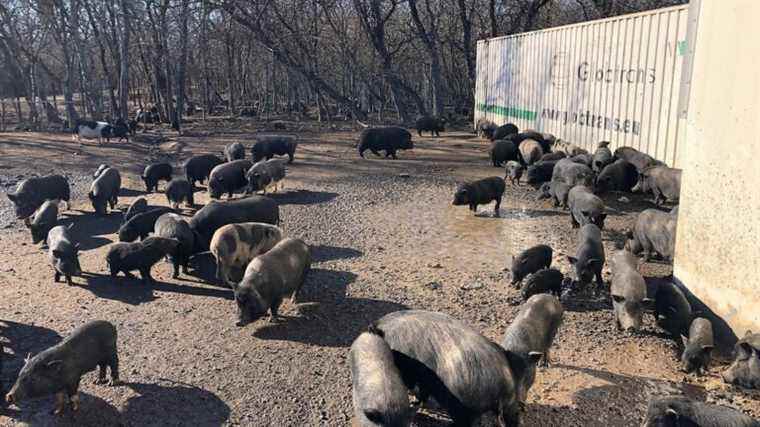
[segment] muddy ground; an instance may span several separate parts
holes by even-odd
[[[415,137],[416,150],[401,152],[397,161],[376,158],[360,159],[352,147],[358,133],[349,129],[322,131],[310,125],[302,128],[296,162],[288,168],[285,192],[274,196],[280,204],[286,233],[311,243],[315,260],[298,306],[284,305],[285,322],[270,324],[264,319],[238,329],[231,290],[213,283],[213,269],[207,257],[196,257],[191,275],[171,280],[171,266],[163,262],[154,267],[155,286],[107,276],[104,256],[120,223],[120,212],[96,218],[85,197],[92,172],[101,162],[117,167],[126,179],[118,204],[123,208],[145,191],[138,175],[147,162],[166,158],[176,165],[195,153],[218,153],[227,142],[249,142],[264,126],[242,121],[216,121],[188,126],[183,137],[158,129],[139,136],[138,142],[77,145],[68,134],[0,133],[0,192],[14,188],[17,181],[32,174],[65,173],[71,180],[75,195],[72,209],[62,214],[61,223],[74,223],[74,232],[82,244],[81,263],[86,275],[76,279],[73,287],[54,282],[44,251],[33,244],[21,221],[15,221],[4,193],[0,199],[0,336],[6,348],[2,384],[6,390],[14,380],[25,356],[45,349],[86,321],[103,318],[118,326],[123,387],[94,386],[94,373],[82,380],[82,410],[58,418],[51,415],[52,397],[0,409],[0,425],[253,425],[258,426],[349,425],[352,413],[348,351],[351,342],[370,322],[391,311],[412,308],[441,311],[463,320],[497,342],[518,310],[519,292],[507,286],[509,274],[503,270],[511,255],[534,244],[547,243],[555,248],[555,266],[569,273],[565,255],[574,252],[576,238],[567,213],[535,200],[527,187],[508,187],[500,218],[493,218],[492,207],[481,207],[475,217],[464,207],[450,206],[457,181],[503,174],[488,163],[485,143],[465,132],[448,132],[443,138]],[[631,337],[615,330],[607,296],[572,295],[564,300],[565,318],[552,350],[553,366],[540,370],[529,396],[524,426],[623,426],[640,424],[649,396],[682,392],[695,398],[734,406],[758,417],[760,408],[756,395],[722,384],[715,365],[707,376],[695,379],[680,372],[674,344],[648,319],[643,333]],[[606,197],[611,209],[603,236],[609,254],[639,211],[651,205],[642,197],[629,195],[630,202],[617,202],[618,194]],[[446,417],[434,411],[420,411],[413,421],[416,426],[447,425]],[[650,277],[670,274],[669,265],[646,264],[642,271]],[[163,194],[149,194],[151,204],[167,205]],[[196,193],[196,202],[207,203],[206,193]],[[158,142],[151,136],[164,132],[166,138]]]

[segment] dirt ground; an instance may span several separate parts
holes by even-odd
[[[85,275],[76,279],[73,287],[53,282],[45,251],[33,244],[21,221],[15,221],[4,193],[0,196],[0,337],[6,348],[1,384],[6,391],[15,379],[25,356],[45,349],[86,321],[103,318],[117,325],[123,387],[94,386],[92,372],[83,381],[81,411],[52,417],[52,396],[0,409],[1,425],[166,425],[349,426],[352,414],[348,350],[352,341],[370,322],[392,311],[411,308],[441,311],[463,320],[497,343],[518,310],[519,291],[509,288],[506,267],[511,255],[534,244],[547,243],[555,249],[554,266],[569,273],[565,255],[575,251],[575,235],[566,212],[534,200],[532,188],[509,186],[499,219],[492,216],[492,206],[480,208],[475,217],[464,207],[450,206],[457,181],[504,174],[487,162],[486,143],[465,132],[448,132],[442,138],[414,137],[416,149],[399,153],[399,160],[361,159],[352,148],[358,134],[351,129],[322,131],[313,126],[289,128],[301,135],[295,163],[289,166],[285,192],[272,196],[280,203],[284,231],[311,244],[315,260],[298,306],[284,305],[284,321],[273,325],[262,319],[244,328],[235,327],[236,309],[230,289],[215,284],[208,256],[196,257],[191,274],[171,279],[171,265],[161,262],[153,269],[157,284],[149,287],[133,280],[108,278],[104,256],[119,226],[121,213],[96,218],[85,196],[93,172],[103,162],[121,170],[124,184],[118,206],[124,208],[145,190],[138,176],[146,163],[164,158],[177,165],[193,154],[220,152],[224,145],[237,140],[247,145],[264,126],[244,121],[215,121],[189,126],[182,137],[167,131],[164,142],[151,145],[145,133],[132,143],[75,144],[68,134],[0,133],[0,191],[6,192],[30,174],[63,173],[69,177],[75,194],[72,209],[63,213],[61,223],[70,223],[84,250],[79,256]],[[676,393],[733,406],[760,418],[757,395],[722,384],[717,365],[702,379],[680,373],[675,346],[648,318],[644,332],[632,336],[616,331],[607,296],[571,295],[564,299],[565,317],[552,351],[553,365],[539,370],[522,423],[528,426],[639,426],[650,396]],[[619,202],[620,193],[606,197],[611,210],[603,233],[608,255],[634,220],[637,212],[651,205],[641,197],[627,195],[631,202]],[[448,425],[445,415],[424,409],[415,416],[415,426]],[[648,263],[642,270],[648,276],[668,276],[670,266]],[[149,203],[167,205],[163,194],[149,194]],[[206,203],[209,197],[200,191],[195,202]]]

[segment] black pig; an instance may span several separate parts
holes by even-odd
[[[218,199],[226,192],[231,199],[235,191],[245,188],[248,183],[245,175],[248,170],[252,167],[253,163],[248,160],[236,160],[231,162],[218,165],[210,173],[208,187],[209,196],[213,199]]]
[[[73,285],[71,277],[81,275],[81,269],[78,257],[79,244],[75,243],[70,233],[70,227],[60,226],[56,226],[50,230],[47,235],[48,257],[50,263],[54,271],[54,281],[58,282],[61,276],[64,276],[68,285]]]
[[[43,203],[35,212],[31,218],[25,218],[24,223],[30,230],[32,238],[32,242],[36,244],[45,240],[49,231],[56,225],[58,214],[58,200],[49,201],[49,200]]]
[[[427,116],[422,116],[416,120],[415,128],[416,128],[420,137],[422,136],[422,132],[427,131],[431,132],[431,136],[440,136],[440,132],[445,132],[445,127],[446,119],[437,117]]]
[[[269,160],[275,155],[287,155],[289,158],[288,163],[293,163],[295,152],[298,144],[295,136],[281,135],[269,135],[265,136],[260,136],[256,137],[257,142],[253,145],[252,150],[253,164],[263,159]]]
[[[112,244],[107,254],[106,259],[111,276],[115,277],[119,272],[123,272],[126,277],[130,278],[134,278],[130,271],[138,270],[144,283],[149,284],[154,281],[149,272],[153,265],[166,256],[171,255],[176,255],[179,244],[177,240],[154,236],[147,238],[143,241],[131,243],[122,242]]]
[[[714,342],[712,325],[708,319],[699,317],[693,320],[689,328],[689,333],[688,338],[683,335],[681,337],[684,347],[681,359],[683,370],[687,373],[696,372],[699,376],[702,370],[706,370],[709,366],[712,351],[714,347]]]
[[[215,155],[206,154],[192,157],[183,164],[186,174],[186,179],[194,186],[197,181],[203,184],[215,167],[225,162]]]
[[[107,213],[107,204],[113,210],[118,202],[118,197],[121,186],[121,178],[119,172],[113,168],[107,168],[92,182],[88,196],[96,213],[101,215]]]
[[[397,159],[396,154],[397,150],[405,150],[414,148],[413,143],[411,140],[412,136],[407,130],[397,127],[380,127],[378,128],[368,128],[363,130],[359,137],[358,150],[360,157],[364,158],[364,151],[369,150],[377,156],[380,156],[379,150],[385,151],[385,157],[390,157]]]
[[[6,396],[6,402],[17,404],[26,400],[52,394],[56,395],[55,413],[59,414],[64,411],[66,403],[70,402],[73,412],[78,410],[80,401],[78,393],[81,376],[99,367],[98,383],[106,383],[106,367],[110,368],[112,386],[119,383],[117,343],[117,330],[110,322],[97,320],[85,324],[77,328],[66,338],[58,344],[27,360],[10,392]]]
[[[189,207],[195,207],[194,199],[193,186],[190,182],[183,178],[174,178],[166,185],[165,193],[167,200],[173,209],[177,209],[180,203],[184,202]]]
[[[171,165],[167,163],[154,163],[146,166],[141,177],[146,187],[146,191],[149,192],[158,191],[158,183],[162,180],[167,182],[171,181],[173,169]]]
[[[404,384],[399,371],[395,364],[393,354],[389,346],[382,338],[382,332],[370,328],[370,332],[361,333],[352,344],[349,356],[352,381],[352,397],[354,409],[355,423],[359,427],[406,426],[410,424],[411,412],[409,404],[408,391]]]
[[[274,321],[278,315],[277,311],[284,297],[291,296],[291,302],[295,304],[298,293],[304,282],[311,265],[311,256],[309,247],[300,239],[285,238],[279,242],[271,249],[263,254],[259,255],[248,264],[242,281],[238,284],[233,283],[233,289],[238,309],[238,319],[237,326],[244,326],[265,315],[268,310],[271,315],[270,320]]]
[[[523,251],[512,259],[511,267],[512,279],[511,284],[515,285],[521,282],[523,278],[541,269],[551,267],[553,250],[550,246],[541,244],[529,248]]]
[[[589,285],[595,276],[599,289],[603,286],[602,271],[605,261],[605,253],[600,230],[595,224],[586,224],[580,228],[578,236],[578,244],[575,257],[569,256],[567,258],[574,268],[575,277],[575,281],[582,286]]]
[[[501,426],[519,426],[519,409],[517,384],[522,383],[522,376],[527,374],[527,368],[524,364],[512,363],[505,350],[464,323],[445,314],[419,310],[404,310],[387,314],[374,323],[374,328],[383,332],[385,340],[393,351],[396,364],[408,389],[413,391],[421,402],[426,402],[430,396],[447,412],[457,426],[470,426],[485,413],[495,412]],[[515,361],[520,362],[519,358],[514,356]]]
[[[504,191],[506,187],[503,179],[499,177],[490,177],[479,180],[461,184],[457,187],[452,204],[456,206],[467,205],[471,211],[477,212],[477,206],[481,204],[487,204],[495,200],[496,204],[494,210],[494,215],[499,218],[499,210]]]
[[[17,219],[25,218],[31,215],[47,200],[54,200],[56,199],[69,202],[70,198],[70,187],[67,179],[60,175],[52,175],[48,176],[28,178],[20,182],[14,192],[8,192],[7,196],[14,205]]]
[[[120,227],[118,231],[118,237],[120,242],[132,242],[138,239],[143,240],[153,231],[156,220],[163,214],[171,211],[171,209],[164,207],[157,207],[136,215]]]

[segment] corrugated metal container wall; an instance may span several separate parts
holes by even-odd
[[[486,118],[498,124],[513,122],[521,129],[533,129],[549,133],[593,152],[598,141],[609,140],[613,149],[622,146],[632,146],[672,165],[677,165],[679,145],[683,144],[683,134],[678,112],[679,89],[686,45],[688,6],[679,6],[516,35],[479,41],[477,47],[477,69],[475,119]]]

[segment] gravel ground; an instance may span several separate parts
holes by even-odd
[[[139,143],[77,146],[64,134],[3,134],[0,138],[0,191],[12,188],[21,177],[63,170],[73,183],[76,200],[60,221],[74,224],[74,232],[82,243],[81,264],[87,274],[72,287],[54,283],[43,250],[32,245],[22,223],[14,222],[6,196],[0,199],[0,336],[6,347],[2,386],[10,387],[27,353],[37,354],[86,321],[106,318],[118,327],[123,387],[94,386],[94,373],[82,380],[82,410],[59,417],[49,415],[54,399],[44,398],[0,410],[1,425],[204,425],[341,426],[351,424],[351,400],[348,347],[368,323],[390,312],[407,308],[441,311],[463,320],[497,342],[519,309],[519,292],[507,286],[508,274],[503,270],[511,255],[536,243],[549,243],[555,250],[555,265],[564,272],[570,271],[564,255],[574,252],[575,238],[567,213],[535,200],[527,187],[508,187],[500,218],[493,218],[491,207],[482,207],[474,217],[467,209],[450,206],[457,181],[502,174],[486,162],[486,144],[461,131],[438,138],[415,138],[416,150],[400,153],[399,160],[359,159],[352,147],[356,132],[323,132],[304,128],[295,163],[289,166],[285,192],[273,196],[280,202],[284,232],[312,244],[315,261],[297,307],[286,303],[281,312],[286,320],[272,325],[263,319],[243,328],[235,327],[236,313],[231,291],[212,282],[213,268],[206,256],[195,257],[191,275],[171,280],[171,266],[163,262],[153,268],[157,283],[149,287],[121,277],[114,280],[107,276],[104,255],[118,228],[120,213],[95,218],[85,197],[92,171],[102,162],[119,167],[126,183],[118,204],[124,208],[144,190],[138,174],[147,161],[166,158],[178,164],[192,154],[220,151],[224,144],[237,141],[249,144],[258,127],[252,122],[212,122],[187,129],[184,137],[173,136],[154,145]],[[676,392],[737,407],[757,417],[760,413],[757,395],[725,385],[718,378],[719,365],[700,379],[679,372],[675,345],[648,319],[643,332],[632,337],[614,329],[608,295],[570,295],[564,300],[565,318],[552,350],[553,365],[540,371],[529,395],[524,426],[639,426],[649,396]],[[615,194],[606,199],[612,209],[603,235],[609,253],[648,202],[635,195],[625,204]],[[445,415],[424,409],[413,419],[416,426],[448,425]],[[669,275],[669,265],[646,264],[642,272],[653,277]],[[150,194],[149,203],[167,205],[162,194]],[[206,203],[206,193],[197,193],[196,201]],[[141,136],[141,141],[154,141],[150,134]]]

